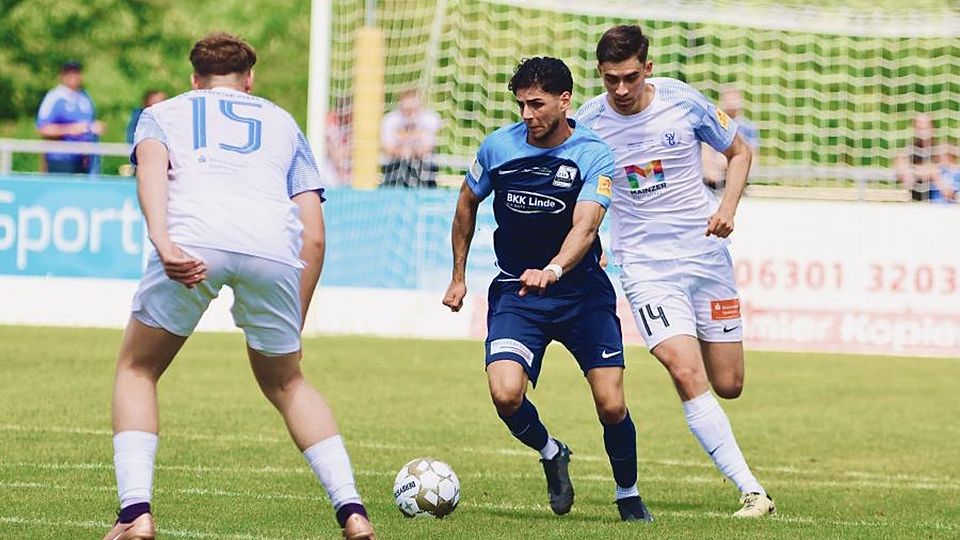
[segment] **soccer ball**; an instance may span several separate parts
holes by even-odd
[[[398,508],[406,517],[430,517],[441,518],[453,512],[459,503],[460,493],[459,479],[448,464],[431,458],[418,458],[407,463],[401,468],[396,477],[394,487],[394,494]]]

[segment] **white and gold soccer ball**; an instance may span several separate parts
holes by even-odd
[[[394,494],[398,508],[406,517],[429,517],[442,518],[454,511],[460,500],[460,484],[457,476],[449,465],[441,461],[430,458],[418,458],[407,463],[401,468],[396,477],[394,487]]]

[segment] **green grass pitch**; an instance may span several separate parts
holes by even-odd
[[[737,493],[714,469],[686,428],[679,403],[664,370],[642,348],[627,349],[626,396],[638,429],[641,492],[658,521],[650,526],[618,522],[611,479],[587,386],[571,357],[560,347],[550,348],[539,388],[531,395],[551,433],[569,444],[575,453],[570,467],[578,495],[572,514],[558,518],[549,511],[537,456],[510,437],[489,403],[479,342],[326,337],[305,340],[305,373],[331,401],[350,451],[358,483],[382,539],[653,538],[960,538],[960,362],[955,360],[748,352],[746,391],[740,399],[723,403],[748,460],[781,509],[779,518],[747,523],[728,517],[737,507]],[[161,432],[153,503],[162,538],[259,539],[340,537],[324,493],[288,437],[278,415],[259,392],[245,360],[241,334],[197,334],[160,382]],[[120,331],[0,326],[0,539],[101,538],[116,510],[109,411],[113,367]],[[424,455],[450,462],[462,481],[462,500],[456,512],[444,520],[406,519],[395,509],[391,492],[394,474],[405,461]]]

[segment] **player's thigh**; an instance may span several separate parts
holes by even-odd
[[[738,397],[742,393],[745,372],[743,346],[741,342],[722,342],[714,343],[701,341],[701,348],[705,369],[710,382],[716,393],[724,398],[731,399]]]
[[[630,305],[638,331],[651,351],[662,342],[672,337],[682,335],[697,336],[696,317],[690,294],[681,275],[677,273],[675,261],[664,261],[624,265],[621,280],[622,287]]]
[[[737,343],[743,340],[743,326],[741,318],[739,295],[735,280],[732,260],[726,248],[686,260],[686,271],[692,282],[692,301],[696,314],[698,338],[702,341],[713,343]]]
[[[299,351],[301,347],[301,319],[300,286],[301,270],[290,265],[263,258],[239,254],[243,263],[231,283],[235,298],[231,312],[236,323],[244,332],[248,346],[266,356],[282,356]]]
[[[147,265],[132,302],[132,315],[145,326],[163,329],[170,333],[184,337],[189,336],[193,331],[212,300],[218,296],[220,290],[232,271],[229,258],[229,253],[217,250],[181,246],[185,252],[204,261],[207,267],[207,279],[190,288],[167,277],[156,253],[152,253],[148,259]]]
[[[532,381],[536,385],[542,366],[543,357],[546,347],[550,341],[545,331],[546,324],[524,314],[512,312],[491,312],[488,317],[488,333],[485,345],[485,360],[492,393],[496,390],[513,391],[526,388],[526,380]],[[495,366],[497,379],[490,379],[490,369]],[[506,363],[517,364],[514,366],[503,365]],[[522,382],[518,377],[524,376]]]
[[[140,321],[135,317],[131,316],[123,336],[118,357],[118,370],[130,369],[151,374],[155,378],[159,378],[172,361],[187,339],[160,328],[148,326]]]
[[[583,373],[587,374],[595,368],[604,367],[624,368],[624,352],[621,325],[619,318],[616,314],[615,296],[611,296],[609,303],[577,310],[566,320],[554,326],[554,332],[550,337],[564,345],[575,358]]]
[[[247,350],[251,368],[258,383],[265,394],[282,390],[292,382],[302,377],[301,366],[301,351],[297,351],[281,355],[271,356],[266,355],[248,346]]]

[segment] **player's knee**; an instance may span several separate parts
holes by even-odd
[[[743,377],[734,377],[729,380],[725,381],[721,384],[714,385],[714,390],[719,397],[726,399],[736,399],[742,394],[743,386]]]
[[[626,407],[625,403],[617,401],[612,401],[610,402],[597,404],[597,413],[602,424],[609,425],[614,425],[620,423],[626,416]]]
[[[150,379],[157,381],[163,373],[163,369],[156,363],[128,352],[122,352],[117,363],[117,375],[121,377],[126,376],[130,376]]]
[[[303,380],[302,374],[298,371],[294,373],[284,374],[281,377],[274,373],[269,376],[258,374],[257,380],[263,394],[275,405],[279,407],[288,400],[293,391]]]
[[[491,388],[491,398],[498,412],[502,416],[510,416],[516,413],[519,409],[523,401],[524,394],[521,388],[515,388],[499,386]]]
[[[672,378],[676,384],[684,386],[694,384],[701,380],[705,379],[705,373],[701,367],[679,363],[668,366],[668,370]]]

